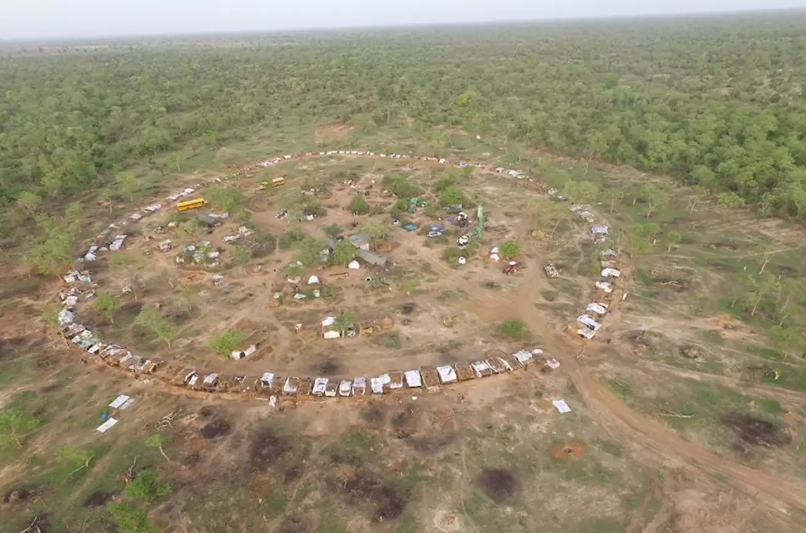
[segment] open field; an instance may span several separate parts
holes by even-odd
[[[795,52],[800,30],[792,20],[700,21],[684,28],[663,22],[628,35],[615,26],[578,28],[574,65],[567,62],[568,28],[422,37],[332,36],[320,42],[251,40],[192,42],[132,45],[131,73],[161,72],[165,80],[131,77],[147,97],[119,108],[117,85],[105,84],[104,61],[119,61],[119,49],[66,48],[59,60],[78,69],[59,78],[69,87],[85,87],[76,74],[98,67],[92,83],[110,93],[76,92],[70,101],[45,101],[41,109],[81,109],[88,98],[99,125],[68,136],[30,119],[38,114],[12,82],[46,76],[56,49],[2,48],[0,117],[23,116],[51,133],[40,139],[14,118],[0,136],[0,198],[4,203],[0,265],[0,533],[271,532],[281,533],[534,531],[599,533],[794,532],[806,529],[806,367],[803,329],[806,298],[797,175],[803,166],[796,63],[762,79],[763,54],[738,54],[747,44],[768,51],[770,68]],[[178,73],[197,72],[175,88],[162,111],[146,102],[179,80]],[[98,337],[82,349],[78,329],[63,335],[72,320]],[[374,67],[348,80],[333,73],[363,62]],[[179,213],[176,202],[203,197],[207,205]],[[90,244],[106,245],[125,234],[121,250],[90,250]],[[76,113],[54,116],[67,132],[78,119]],[[278,83],[267,83],[249,61],[275,73]],[[697,64],[700,47],[708,48],[717,63]],[[438,366],[458,377],[429,383]],[[90,273],[91,281],[63,279],[73,269]],[[57,153],[67,161],[56,175],[48,166]],[[370,55],[362,38],[387,48]],[[465,68],[460,62],[471,50],[481,54]],[[103,434],[95,430],[111,417],[118,422]],[[618,114],[619,136],[605,123]],[[167,198],[188,187],[196,189],[182,198]],[[135,402],[109,405],[121,394]],[[523,268],[506,274],[510,259]],[[737,23],[752,39],[738,37]]]

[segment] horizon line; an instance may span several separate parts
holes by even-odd
[[[518,20],[508,19],[458,22],[444,21],[404,24],[382,23],[371,25],[352,25],[324,27],[319,26],[267,29],[219,30],[181,31],[174,33],[151,33],[147,32],[130,34],[83,36],[27,37],[7,39],[0,38],[0,45],[19,44],[71,42],[116,41],[135,39],[145,40],[149,39],[179,37],[205,37],[270,34],[275,35],[309,33],[326,33],[349,32],[364,30],[421,29],[440,27],[513,25],[525,25],[557,22],[561,23],[578,22],[602,22],[622,20],[643,20],[674,19],[690,17],[703,18],[718,16],[743,16],[755,14],[776,14],[796,12],[806,12],[806,6],[793,8],[743,9],[728,11],[676,12],[653,14],[631,14],[592,16],[564,16],[536,19],[526,19]]]

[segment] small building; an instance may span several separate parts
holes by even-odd
[[[368,234],[360,233],[350,237],[350,243],[355,247],[362,250],[370,251],[370,244],[371,240]]]
[[[198,223],[208,229],[212,229],[216,227],[222,223],[220,219],[211,216],[206,214],[202,214],[197,217]]]
[[[378,253],[363,249],[359,249],[358,255],[362,260],[371,265],[385,267],[388,260],[387,256]]]

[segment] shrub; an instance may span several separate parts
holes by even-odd
[[[516,340],[522,339],[528,337],[530,333],[527,326],[523,321],[516,319],[512,319],[501,322],[497,327],[497,330],[500,335],[509,339]]]
[[[235,329],[229,329],[219,334],[218,334],[211,338],[208,344],[210,348],[217,354],[225,357],[229,356],[231,352],[240,349],[242,343],[247,337],[247,333],[241,330]]]
[[[510,258],[518,255],[521,251],[519,244],[515,241],[509,240],[501,244],[499,248],[499,253],[505,257]]]
[[[299,229],[292,229],[285,233],[279,240],[278,244],[281,250],[286,250],[291,248],[298,243],[306,239],[306,234]]]
[[[449,186],[441,193],[439,201],[441,206],[445,206],[457,204],[465,205],[467,203],[467,199],[462,191],[457,187],[453,186]]]
[[[348,210],[353,213],[357,215],[364,215],[370,212],[370,207],[366,200],[362,195],[358,195],[353,198],[348,205]]]

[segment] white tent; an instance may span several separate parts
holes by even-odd
[[[317,275],[314,275],[310,276],[307,282],[308,285],[316,285],[320,284],[320,280]]]

